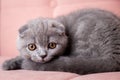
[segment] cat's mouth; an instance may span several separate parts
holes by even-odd
[[[46,63],[47,61],[46,62],[43,58],[42,60],[35,61],[41,63]]]
[[[51,60],[52,59],[47,57],[41,58],[43,57],[39,57],[33,58],[32,56],[31,60],[35,62],[44,63],[45,63]]]

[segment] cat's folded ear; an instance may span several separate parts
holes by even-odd
[[[60,29],[61,30],[57,30],[57,32],[58,32],[60,36],[66,36],[65,31]]]
[[[52,27],[54,27],[58,29],[56,30],[59,34],[61,36],[65,36],[65,26],[63,24],[56,22],[58,23],[54,23],[53,22]]]
[[[28,26],[26,25],[22,26],[19,30],[18,29],[19,35],[21,38],[25,36],[25,32],[28,30]]]

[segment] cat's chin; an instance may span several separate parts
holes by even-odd
[[[39,63],[46,63],[48,61],[40,60],[35,61],[34,59],[34,62]]]

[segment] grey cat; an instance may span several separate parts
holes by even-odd
[[[86,74],[102,72],[107,72],[120,71],[120,20],[117,16],[110,12],[102,10],[96,9],[87,9],[85,10],[80,10],[69,14],[64,16],[60,16],[54,19],[48,18],[40,18],[33,20],[29,22],[19,29],[19,34],[17,42],[18,47],[17,45],[19,51],[20,51],[21,55],[13,59],[5,61],[3,64],[3,69],[8,70],[23,69],[30,70],[51,71],[60,71],[71,72],[79,74]]]

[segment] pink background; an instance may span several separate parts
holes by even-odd
[[[78,9],[89,8],[99,8],[111,11],[116,14],[120,16],[120,0],[0,0],[0,55],[5,56],[15,56],[19,53],[16,48],[16,38],[18,34],[17,29],[18,31],[18,28],[25,24],[28,21],[32,19],[40,17],[40,16],[45,17],[55,17],[59,15],[66,14],[70,12]]]

